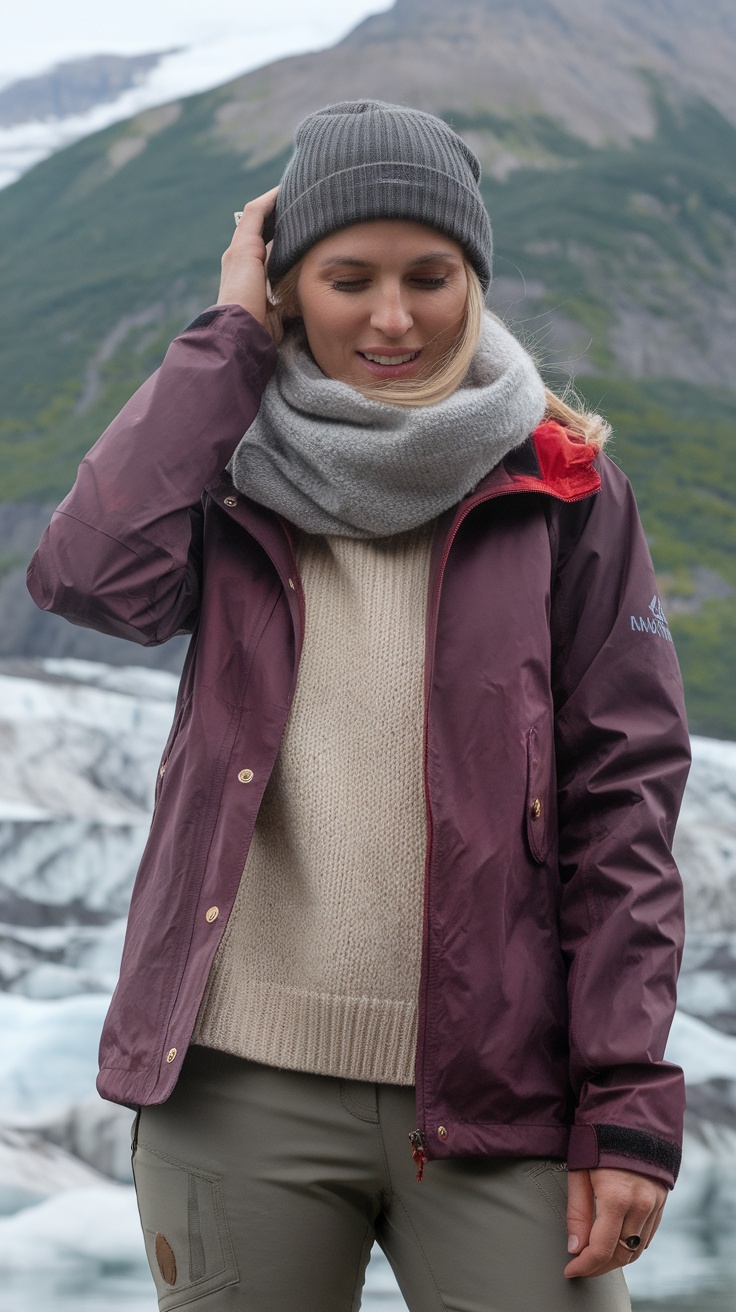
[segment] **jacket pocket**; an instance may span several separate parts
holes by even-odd
[[[537,726],[532,726],[527,733],[527,787],[526,810],[526,832],[529,849],[535,861],[540,864],[545,864],[550,846],[550,835],[554,831],[556,820],[551,811],[553,793],[551,780],[552,772],[552,752],[550,735],[546,732],[541,732]]]
[[[161,1312],[181,1307],[238,1282],[239,1276],[230,1238],[223,1202],[220,1178],[156,1152],[139,1140],[133,1156],[133,1171],[147,1258],[156,1287]]]

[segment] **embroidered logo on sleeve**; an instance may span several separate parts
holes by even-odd
[[[655,594],[648,607],[650,613],[648,617],[631,615],[631,629],[636,631],[658,636],[671,643],[673,641],[667,620],[665,616],[660,598]]]

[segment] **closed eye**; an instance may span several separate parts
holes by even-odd
[[[361,279],[357,280],[333,280],[331,284],[332,290],[351,292],[362,290],[369,284],[369,279]],[[413,277],[410,281],[417,287],[423,289],[431,289],[444,287],[447,283],[447,278],[443,276],[432,278]]]

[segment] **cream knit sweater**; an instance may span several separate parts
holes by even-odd
[[[211,971],[192,1041],[270,1065],[354,1079],[401,1084],[413,1084],[421,942],[426,825],[422,762],[424,637],[429,560],[434,524],[390,539],[368,540],[302,535],[296,552],[305,595],[306,632],[296,693],[276,765],[265,794],[231,918]]]

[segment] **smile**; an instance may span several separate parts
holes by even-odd
[[[385,366],[394,366],[404,364],[412,361],[417,358],[420,353],[419,349],[415,351],[403,354],[399,356],[389,356],[360,352],[364,359]]]

